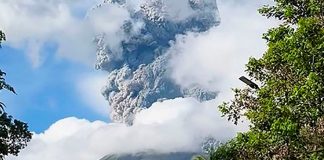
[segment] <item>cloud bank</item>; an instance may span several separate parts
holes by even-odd
[[[51,0],[47,1],[41,0],[0,0],[0,29],[6,33],[7,37],[7,41],[5,45],[19,49],[26,49],[26,54],[32,63],[33,67],[40,67],[46,58],[46,56],[41,54],[43,49],[49,43],[57,45],[56,53],[56,57],[65,58],[74,61],[93,65],[95,61],[95,52],[96,48],[93,44],[94,37],[99,34],[104,33],[109,35],[115,34],[120,28],[121,23],[128,18],[128,12],[118,6],[112,5],[97,10],[93,10],[87,18],[87,14],[88,10],[97,4],[97,1],[87,0]]]
[[[264,43],[261,39],[261,34],[274,23],[258,16],[256,9],[266,1],[248,1],[220,0],[217,5],[223,22],[217,27],[203,33],[187,32],[175,38],[166,52],[171,56],[171,61],[164,63],[170,70],[170,78],[179,86],[185,88],[194,84],[198,84],[204,87],[218,90],[219,94],[216,100],[201,102],[191,98],[181,98],[166,100],[162,102],[155,102],[151,107],[136,114],[132,126],[127,126],[123,124],[99,122],[90,122],[86,120],[74,118],[69,118],[58,121],[42,134],[36,134],[26,149],[22,151],[18,159],[31,160],[78,159],[82,160],[97,159],[109,153],[130,153],[154,149],[162,152],[185,151],[199,151],[202,140],[206,137],[212,136],[219,140],[226,140],[234,136],[236,132],[246,130],[246,125],[234,126],[221,117],[217,109],[217,105],[231,97],[230,88],[242,85],[237,78],[244,73],[244,65],[247,61],[248,57],[261,55],[265,48]],[[10,160],[16,160],[16,157],[9,157]],[[134,6],[138,5],[134,0]]]
[[[218,90],[221,96],[228,97],[224,100],[231,98],[231,88],[242,86],[242,83],[237,79],[241,76],[244,75],[245,65],[248,61],[249,57],[260,57],[266,49],[265,41],[261,39],[263,33],[267,31],[270,27],[274,26],[277,22],[264,18],[257,13],[257,9],[263,5],[270,3],[266,0],[258,1],[239,1],[241,2],[220,0],[218,3],[221,20],[221,24],[203,33],[198,33],[190,32],[184,35],[179,35],[168,51],[172,56],[169,65],[171,72],[171,76],[174,81],[182,87],[186,87],[194,84],[198,84],[206,88],[213,90]]]
[[[236,132],[243,129],[230,124],[225,118],[221,118],[217,110],[216,101],[211,101],[202,103],[192,98],[181,98],[167,101],[154,103],[150,108],[136,115],[133,126],[127,126],[123,124],[112,123],[108,124],[100,121],[90,122],[86,120],[74,118],[74,117],[63,119],[55,123],[47,130],[41,134],[36,134],[26,149],[21,152],[18,158],[9,156],[9,160],[23,159],[26,160],[68,160],[75,159],[82,160],[99,159],[107,154],[124,153],[134,153],[154,150],[160,153],[167,153],[181,151],[189,151],[193,152],[200,151],[200,145],[204,138],[212,136],[221,141],[224,141],[235,135]]]

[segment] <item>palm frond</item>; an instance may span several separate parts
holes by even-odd
[[[4,103],[0,102],[0,110],[1,108],[0,113],[3,113],[4,111],[5,106],[6,107]]]

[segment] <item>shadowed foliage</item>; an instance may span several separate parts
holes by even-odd
[[[0,30],[0,49],[1,47],[1,42],[5,40],[6,40],[5,34]]]
[[[10,154],[14,155],[18,155],[19,151],[25,147],[30,140],[32,136],[32,135],[28,129],[28,125],[25,123],[15,119],[11,116],[6,113],[5,110],[5,105],[4,103],[0,101],[0,159],[2,160],[6,156]],[[16,94],[14,88],[5,82],[5,78],[3,77],[7,74],[1,70],[0,71],[0,90],[6,89],[7,90],[11,92]],[[1,30],[0,32],[0,43],[1,45],[1,41],[5,40],[5,36],[3,32]]]

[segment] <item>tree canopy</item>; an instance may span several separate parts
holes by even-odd
[[[5,105],[4,103],[0,101],[0,159],[2,160],[6,156],[10,154],[14,155],[18,155],[19,151],[25,147],[30,140],[32,136],[32,135],[28,129],[28,125],[25,123],[13,118],[12,116],[8,115],[9,114],[5,112]],[[16,93],[13,87],[6,83],[4,76],[7,74],[1,70],[0,71],[0,90],[1,90],[5,89],[11,92],[16,94]],[[1,45],[1,41],[5,40],[5,36],[1,30],[0,33],[0,43]]]
[[[240,89],[234,89],[235,97],[232,101],[224,103],[220,107],[221,112],[237,125],[243,115],[251,122],[250,130],[244,133],[240,133],[233,139],[219,147],[213,154],[211,159],[324,159],[324,24],[324,0],[275,0],[275,6],[265,6],[258,11],[268,18],[273,17],[281,20],[282,24],[275,28],[270,29],[263,36],[267,43],[268,48],[261,58],[257,59],[252,57],[246,65],[246,72],[252,80],[261,85],[259,89],[246,88]]]

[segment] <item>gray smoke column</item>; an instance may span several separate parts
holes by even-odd
[[[169,55],[167,51],[175,40],[177,35],[185,34],[187,32],[202,32],[206,31],[212,27],[219,24],[219,19],[217,7],[215,0],[106,0],[97,7],[108,5],[115,5],[128,11],[130,18],[124,22],[118,34],[120,37],[116,39],[117,45],[110,43],[115,37],[108,37],[104,34],[100,35],[96,38],[97,46],[97,61],[96,68],[109,72],[106,85],[103,90],[103,94],[109,102],[111,109],[111,118],[114,122],[118,122],[132,124],[134,116],[137,112],[149,107],[155,102],[167,99],[171,99],[179,97],[196,97],[198,100],[203,101],[214,99],[218,93],[214,91],[209,91],[197,85],[186,88],[182,88],[171,79],[169,75],[168,61],[172,55]]]

